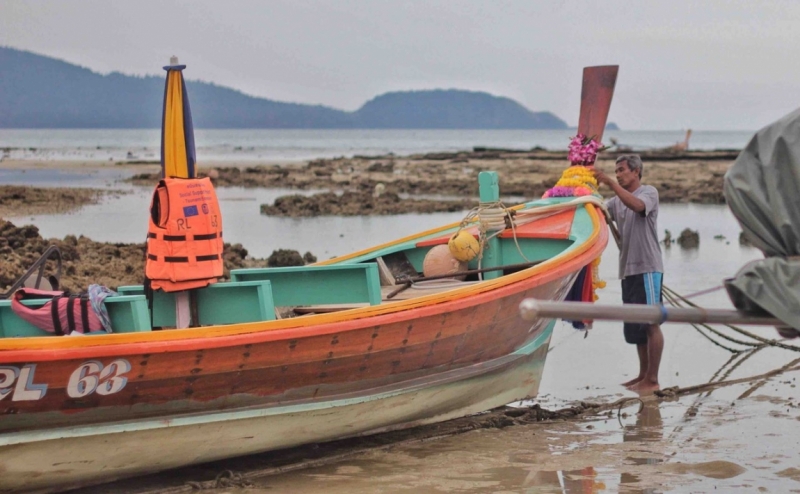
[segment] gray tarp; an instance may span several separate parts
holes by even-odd
[[[735,305],[741,309],[761,308],[800,331],[800,243],[800,108],[780,120],[762,129],[755,135],[726,174],[724,193],[729,206],[741,225],[747,238],[764,253],[766,259],[754,261],[744,266],[726,286]]]

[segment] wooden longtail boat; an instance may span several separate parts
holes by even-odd
[[[247,454],[437,422],[471,414],[537,395],[554,322],[549,319],[524,320],[517,309],[524,298],[563,301],[582,271],[586,272],[608,244],[607,224],[596,197],[542,199],[507,209],[500,206],[497,173],[480,173],[480,207],[465,220],[310,266],[232,270],[231,280],[193,290],[193,298],[156,291],[150,307],[140,286],[118,288],[120,295],[105,299],[114,333],[55,337],[19,319],[5,299],[0,305],[0,493],[30,491],[49,492]],[[180,168],[163,176],[194,176],[194,152],[190,113],[176,58],[168,68],[161,165]],[[424,286],[425,257],[460,231],[478,234],[485,245],[458,278]],[[617,66],[586,68],[578,132],[601,140],[616,78]],[[182,321],[186,298],[195,299],[194,328],[176,329],[176,318]]]
[[[427,251],[447,241],[460,225],[449,225],[312,266],[233,271],[231,280],[200,289],[201,323],[216,318],[212,325],[180,330],[151,330],[144,296],[134,292],[141,287],[120,288],[124,296],[107,298],[109,312],[120,333],[69,337],[39,336],[0,301],[0,390],[0,492],[63,489],[233,456],[446,420],[496,407],[537,394],[553,325],[551,320],[524,321],[516,309],[525,297],[562,301],[580,270],[600,256],[608,241],[605,219],[595,204],[560,198],[535,201],[516,207],[515,225],[493,237],[493,265],[512,267],[488,272],[481,281],[476,274],[429,289],[409,288],[388,299],[399,288],[379,272],[398,258],[418,272]],[[275,319],[275,306],[304,306],[304,316]],[[155,324],[170,305],[156,298],[152,317]],[[348,305],[356,294],[364,304]],[[484,271],[492,259],[484,255]],[[310,306],[326,302],[339,305]]]

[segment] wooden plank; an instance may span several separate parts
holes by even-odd
[[[392,286],[396,285],[396,278],[381,256],[375,259],[378,266],[380,281],[381,286]]]
[[[242,282],[221,282],[212,284],[206,287],[195,289],[198,299],[199,325],[228,324],[261,321],[267,321],[276,319],[271,286],[269,281],[246,281]],[[177,292],[170,293],[157,291],[154,293],[153,308],[153,326],[158,327],[176,327],[176,305],[174,301]],[[143,285],[121,286],[117,291],[122,294],[144,294]]]
[[[235,269],[231,271],[231,279],[238,281],[246,281],[269,280],[272,284],[272,290],[275,306],[300,306],[309,305],[368,302],[372,305],[380,305],[380,280],[377,263],[359,263],[357,264],[341,264],[314,266],[302,266],[267,268]]]
[[[271,285],[270,281],[248,281],[238,282],[216,283],[201,289],[197,289],[199,325],[231,324],[272,320],[276,319]]]
[[[392,287],[390,286],[382,287],[382,296],[384,303],[388,302],[411,299],[428,295],[435,293],[440,293],[453,290],[465,286],[463,283],[453,279],[453,285],[448,285],[444,284],[438,285],[432,285],[422,288],[420,287],[407,289],[393,295],[392,298],[387,298],[387,296],[397,290],[397,286]]]
[[[143,295],[132,294],[128,295],[105,298],[105,303],[114,333],[122,333],[151,331],[149,314],[146,300]],[[57,335],[38,328],[17,316],[11,308],[11,300],[0,300],[0,337],[20,337],[53,336]],[[23,300],[22,304],[31,307],[40,307],[46,303],[48,299],[35,299],[33,300]],[[93,334],[105,334],[103,333],[89,333]]]
[[[380,258],[385,263],[394,279],[418,276],[418,271],[410,260],[405,252],[400,251],[388,254],[386,254]]]
[[[356,303],[352,304],[324,304],[308,306],[300,306],[293,309],[296,314],[306,314],[325,313],[336,312],[344,310],[349,310],[358,308],[369,307],[370,303]]]
[[[523,225],[516,227],[514,231],[507,229],[500,234],[500,238],[514,238],[515,232],[518,238],[556,239],[561,240],[568,239],[571,232],[573,222],[576,210],[570,207],[569,209],[544,217]]]

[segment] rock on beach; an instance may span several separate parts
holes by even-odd
[[[478,194],[477,175],[488,170],[499,172],[501,193],[519,202],[537,198],[554,185],[567,165],[565,154],[536,150],[527,152],[496,150],[477,150],[454,153],[434,153],[400,157],[392,155],[312,160],[306,163],[259,166],[215,163],[213,167],[200,165],[200,175],[210,176],[217,186],[280,188],[325,191],[312,195],[290,195],[279,198],[271,205],[262,205],[261,213],[281,216],[366,215],[464,211],[475,206]],[[5,290],[36,261],[49,244],[58,245],[64,260],[62,284],[67,290],[82,291],[92,282],[112,287],[142,283],[144,266],[144,244],[101,243],[82,236],[69,235],[63,239],[43,239],[34,225],[19,227],[0,219],[0,291]],[[644,182],[657,187],[662,202],[724,203],[723,178],[736,153],[693,152],[680,155],[644,156]],[[126,193],[121,191],[80,188],[44,188],[0,185],[0,218],[74,211],[87,204],[97,203],[104,195]],[[229,268],[267,266],[267,259],[249,259],[246,248],[238,245],[225,245],[226,276]],[[130,166],[132,183],[152,186],[159,177],[158,164]],[[597,166],[608,173],[613,173],[614,154],[600,155]],[[70,168],[72,164],[46,163],[47,167]],[[420,195],[440,197],[436,199],[415,197]],[[26,167],[26,162],[8,166]]]

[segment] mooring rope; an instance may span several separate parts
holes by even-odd
[[[685,299],[689,299],[694,298],[698,296],[703,295],[714,292],[720,290],[724,288],[724,285],[719,285],[714,287],[713,287],[703,290],[691,293],[691,294],[682,296]]]
[[[788,344],[772,339],[764,338],[744,329],[734,325],[725,324],[725,326],[732,330],[759,342],[766,345],[777,347],[800,352],[800,347]],[[670,294],[678,300],[691,307],[696,308],[700,308],[698,305],[686,299],[672,290],[665,286],[664,287],[664,292],[670,292]],[[705,323],[704,327],[709,328]]]
[[[713,328],[707,324],[696,324],[692,323],[691,326],[717,346],[723,348],[732,353],[739,353],[744,350],[733,349],[724,345],[705,334],[700,330],[700,326],[722,338],[743,345],[757,348],[763,345],[767,345],[786,349],[794,351],[800,351],[800,347],[761,337],[734,325],[724,324],[728,328],[761,343],[747,342],[735,339]],[[662,287],[662,293],[671,305],[678,307],[683,307],[682,303],[694,308],[701,309],[703,308],[696,304],[687,299],[713,292],[725,288],[721,285],[699,291],[686,296],[681,295],[664,284]],[[617,229],[611,218],[607,216],[607,222],[612,231],[614,237],[618,246],[621,247],[621,238]]]
[[[707,324],[700,324],[690,323],[691,326],[710,341],[716,345],[732,353],[740,353],[747,350],[735,349],[726,346],[712,338],[700,329],[701,326],[707,330],[722,338],[731,342],[746,346],[757,347],[764,346],[762,344],[740,340],[736,339],[717,330]],[[674,292],[666,287],[663,287],[663,294],[665,299],[672,305],[676,307],[683,307],[679,299],[674,295]]]
[[[583,204],[591,204],[601,210],[606,218],[609,219],[609,213],[602,199],[593,195],[577,197],[569,201],[543,205],[536,205],[530,208],[522,210],[511,209],[505,206],[502,201],[490,202],[482,202],[476,207],[470,210],[462,220],[456,233],[471,226],[477,226],[479,231],[479,250],[477,266],[480,270],[482,264],[483,252],[486,247],[488,240],[497,236],[507,229],[511,229],[514,242],[520,256],[527,262],[531,262],[525,255],[518,241],[517,228],[526,224],[558,213],[566,209],[573,208]],[[480,273],[478,278],[482,280]]]

